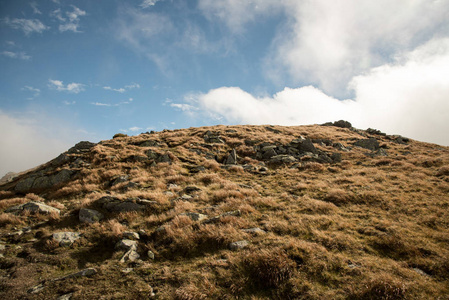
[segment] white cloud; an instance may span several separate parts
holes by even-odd
[[[75,105],[76,103],[76,101],[70,101],[64,100],[63,103],[64,104],[68,106],[71,105]]]
[[[1,55],[6,56],[12,58],[14,58],[24,60],[30,60],[31,58],[32,57],[28,55],[24,52],[16,52],[8,51],[4,51],[0,53]]]
[[[113,106],[112,104],[99,102],[94,102],[90,103],[91,105],[98,106],[110,107]]]
[[[34,88],[30,86],[26,86],[22,88],[22,90],[27,91],[33,92],[33,94],[34,92],[33,97],[37,97],[39,96],[41,91],[39,90],[41,89]]]
[[[61,9],[59,8],[53,11],[50,15],[58,20],[62,23],[58,27],[60,32],[71,31],[77,33],[78,33],[82,32],[78,30],[79,27],[80,17],[85,16],[87,15],[86,11],[84,11],[73,5],[71,5],[72,9],[72,11],[66,11],[65,14],[68,17],[63,17],[63,15]]]
[[[136,88],[136,89],[140,88],[140,85],[136,83],[131,83],[133,84],[127,85],[124,87],[127,89],[132,89]]]
[[[42,14],[42,13],[37,7],[37,3],[35,2],[31,2],[30,5],[33,10],[33,13],[36,14]]]
[[[133,84],[127,85],[126,84],[124,88],[121,88],[115,89],[109,86],[104,86],[103,89],[108,90],[114,91],[116,92],[123,93],[127,91],[128,90],[132,89],[136,89],[140,88],[140,85],[136,83],[131,83]]]
[[[20,172],[44,163],[56,157],[61,153],[67,150],[77,142],[85,138],[86,135],[79,133],[61,120],[54,119],[46,115],[22,112],[17,116],[0,111],[0,128],[2,128],[2,142],[0,145],[0,178],[9,171]]]
[[[86,85],[79,83],[70,83],[65,86],[62,81],[49,79],[49,83],[48,85],[50,89],[54,89],[58,91],[66,91],[70,93],[74,93],[76,94],[81,92],[84,91],[84,86]]]
[[[169,105],[191,114],[196,110],[207,117],[235,124],[276,124],[285,125],[316,124],[343,119],[349,120],[355,126],[361,128],[374,127],[390,134],[401,134],[415,139],[449,145],[449,122],[447,117],[449,113],[449,102],[447,98],[449,91],[449,38],[432,40],[414,50],[397,56],[395,62],[371,69],[365,74],[354,77],[349,86],[355,93],[355,99],[340,101],[328,95],[318,88],[307,86],[293,89],[287,88],[271,97],[256,97],[236,87],[223,87],[212,90],[205,94],[193,94],[186,97],[186,103]]]
[[[134,127],[129,128],[129,131],[134,131],[132,132],[138,131],[143,129],[141,128],[136,126]]]
[[[271,0],[249,1],[227,0],[220,1],[208,0],[199,0],[199,7],[208,19],[221,21],[234,33],[243,33],[248,23],[257,21],[261,18],[281,13],[286,15],[278,26],[277,32],[265,61],[265,72],[267,77],[278,83],[288,82],[293,85],[312,84],[329,93],[342,96],[347,94],[345,88],[352,77],[373,68],[393,61],[398,53],[410,50],[436,36],[446,36],[449,31],[447,16],[449,9],[449,0],[400,0],[396,1],[382,0],[377,1],[361,0],[329,1],[325,0],[307,1],[285,0]]]
[[[21,30],[26,34],[24,35],[29,35],[34,32],[41,33],[47,29],[51,28],[45,25],[40,21],[36,19],[20,19],[16,18],[12,19],[9,19],[9,17],[3,18],[3,22],[7,25],[15,29]]]
[[[158,2],[163,0],[144,0],[140,5],[140,7],[144,8],[144,9],[155,5]]]

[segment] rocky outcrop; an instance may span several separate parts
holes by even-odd
[[[356,146],[364,148],[369,150],[374,151],[378,150],[380,148],[379,143],[376,138],[368,138],[370,139],[365,139],[359,140],[354,143],[354,146]]]
[[[135,203],[134,201],[130,199],[123,201],[118,198],[109,196],[106,196],[101,198],[96,202],[101,205],[102,205],[103,208],[111,212],[122,212],[143,211],[145,208],[145,206],[140,204]]]
[[[14,189],[16,192],[23,193],[27,193],[36,190],[48,189],[59,185],[67,182],[71,180],[76,171],[68,169],[63,169],[58,172],[54,174],[50,175],[45,175],[41,176],[37,175],[32,175],[19,181],[16,185]]]
[[[58,233],[53,233],[52,238],[57,242],[58,242],[61,247],[68,247],[70,246],[77,240],[81,237],[81,234],[78,232],[56,232]]]
[[[219,134],[215,133],[210,132],[212,131],[207,131],[203,137],[205,142],[208,143],[217,143],[221,144],[225,143],[221,138]]]
[[[45,204],[40,202],[32,201],[27,203],[11,207],[5,210],[5,212],[10,213],[18,213],[22,211],[28,211],[32,213],[36,213],[45,214],[55,213],[60,214],[60,210],[51,206]]]

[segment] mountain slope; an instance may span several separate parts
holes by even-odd
[[[273,299],[323,299],[379,299],[444,298],[448,294],[449,262],[449,148],[384,134],[376,130],[356,130],[348,122],[341,121],[322,125],[286,127],[280,126],[218,126],[147,133],[131,137],[116,135],[113,139],[96,144],[81,142],[55,159],[0,186],[1,279],[0,298],[48,299],[66,295],[76,299],[132,299],[150,297],[165,299]]]

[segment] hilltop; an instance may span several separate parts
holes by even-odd
[[[97,143],[81,142],[53,160],[27,172],[11,174],[0,184],[0,298],[11,299],[332,299],[444,299],[449,293],[449,148],[384,133],[374,129],[360,130],[343,121],[320,125],[300,126],[217,126],[144,133],[137,136],[115,135],[113,139]]]

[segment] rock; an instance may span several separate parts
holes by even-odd
[[[128,274],[132,272],[133,271],[135,270],[132,268],[124,268],[126,269],[122,269],[121,272],[124,274]]]
[[[365,139],[359,140],[354,143],[354,146],[362,147],[363,148],[374,151],[378,150],[380,148],[379,143],[375,138],[368,138],[370,139]]]
[[[248,246],[249,244],[249,242],[245,240],[241,240],[243,241],[238,241],[230,243],[229,245],[229,249],[232,250],[239,250],[244,248]]]
[[[69,152],[67,153],[71,154],[83,152],[87,152],[97,144],[93,143],[92,143],[88,141],[81,141],[67,151]]]
[[[376,135],[386,136],[386,134],[382,132],[381,131],[376,129],[369,128],[365,131],[369,134]]]
[[[120,260],[121,263],[124,263],[128,261],[133,262],[140,258],[140,256],[134,249],[130,249],[124,254]]]
[[[73,294],[74,293],[69,293],[67,294],[61,295],[61,296],[56,299],[58,300],[70,300],[72,298]]]
[[[17,177],[18,173],[10,172],[9,172],[3,176],[0,180],[0,185],[4,184],[11,181]]]
[[[206,171],[206,168],[203,166],[192,166],[194,167],[190,167],[189,170],[190,173],[195,174],[197,173]]]
[[[59,214],[60,210],[56,208],[47,205],[40,202],[39,202],[32,201],[27,203],[15,206],[9,208],[4,212],[11,213],[16,213],[20,212],[24,210],[30,211],[31,213],[35,213],[46,214],[55,213]]]
[[[147,206],[151,206],[159,204],[157,201],[144,199],[138,199],[137,198],[136,203]]]
[[[143,147],[155,147],[159,146],[159,142],[155,140],[146,140],[148,141],[144,141],[139,144],[138,145],[138,146]]]
[[[187,212],[189,213],[183,213],[179,215],[190,217],[193,221],[202,221],[207,219],[208,217],[208,216],[203,214],[197,213]]]
[[[392,137],[394,141],[395,142],[399,144],[407,144],[409,142],[409,138],[398,135],[394,136],[392,136]]]
[[[276,164],[293,163],[297,161],[297,159],[296,158],[290,155],[278,155],[271,157],[270,162],[272,164]]]
[[[99,221],[104,218],[104,215],[96,210],[83,208],[79,210],[79,221],[83,223],[94,223]]]
[[[111,187],[124,182],[128,181],[129,177],[128,175],[119,175],[121,176],[117,176],[112,179],[110,185]]]
[[[14,189],[17,192],[22,193],[26,193],[32,190],[41,189],[48,189],[66,182],[70,180],[75,171],[67,169],[63,169],[55,174],[47,176],[35,176],[26,178],[19,181],[16,185]]]
[[[242,229],[242,231],[248,233],[257,235],[264,234],[267,232],[257,227],[256,228]]]
[[[419,274],[423,276],[427,276],[428,278],[429,274],[428,274],[422,270],[418,268],[413,268],[414,271]]]
[[[203,137],[205,142],[208,143],[218,143],[222,144],[225,143],[218,134],[215,134],[210,131],[207,131]]]
[[[233,165],[237,164],[237,156],[236,151],[234,148],[229,154],[224,163],[226,165]]]
[[[139,234],[135,232],[124,232],[123,234],[122,232],[122,237],[126,239],[133,240],[139,240],[140,238]]]
[[[310,139],[305,139],[301,137],[302,138],[292,140],[290,144],[290,146],[291,146],[299,150],[300,153],[304,153],[308,152],[313,153],[317,153],[317,150]]]
[[[261,149],[262,157],[264,159],[270,159],[272,157],[277,155],[277,154],[276,150],[275,152],[276,146],[266,146]]]
[[[127,162],[146,162],[148,161],[148,157],[147,156],[137,155],[131,155],[127,157],[122,161]]]
[[[197,192],[200,192],[201,190],[202,189],[195,186],[188,186],[186,187],[185,187],[183,191],[185,192],[183,193],[190,194]]]
[[[107,196],[100,199],[103,203],[104,201],[103,207],[109,211],[114,212],[127,212],[138,211],[142,211],[146,208],[145,207],[144,205],[138,204],[128,200],[126,201],[122,201],[117,198]],[[108,201],[106,203],[106,200],[110,200]]]
[[[343,128],[348,128],[348,129],[352,128],[352,124],[350,122],[342,120],[340,120],[335,122],[334,121],[333,126]]]
[[[34,286],[27,290],[27,293],[34,294],[38,293],[44,289],[44,285],[43,284],[39,284],[39,285]]]
[[[127,239],[122,239],[122,240],[118,242],[115,246],[115,249],[120,250],[128,251],[131,250],[136,250],[137,248],[138,242],[133,240]]]
[[[72,278],[76,278],[80,277],[91,276],[97,274],[97,272],[95,268],[88,268],[81,271],[74,273],[52,280],[53,281],[59,281]]]
[[[68,247],[70,246],[77,240],[81,237],[81,233],[77,232],[57,232],[52,235],[53,240],[57,241],[61,247]]]
[[[342,157],[340,153],[332,153],[331,157],[329,158],[331,159],[333,163],[340,163],[342,161]]]
[[[150,250],[148,250],[147,255],[149,259],[154,260],[155,258],[155,254]]]
[[[228,216],[241,216],[241,211],[239,210],[234,210],[236,211],[232,211],[226,212],[217,216],[215,216],[211,218],[206,220],[204,223],[214,223],[218,221],[222,218]]]
[[[0,244],[0,251],[5,251],[6,250],[6,246],[4,244]]]

